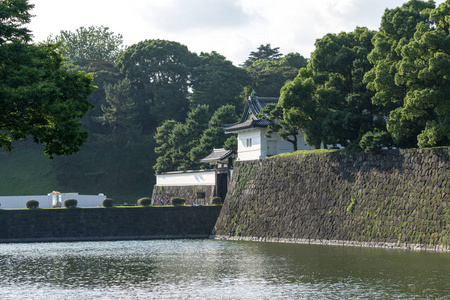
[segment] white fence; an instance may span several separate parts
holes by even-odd
[[[178,186],[215,185],[216,181],[215,174],[215,170],[199,170],[197,171],[189,171],[171,172],[156,174],[156,186]]]
[[[26,202],[29,200],[35,200],[39,201],[39,207],[42,208],[60,207],[64,205],[64,201],[67,199],[76,199],[78,202],[77,207],[95,207],[102,206],[102,202],[107,197],[101,193],[97,195],[80,195],[77,193],[50,193],[47,195],[41,195],[19,196],[0,196],[0,209],[15,208],[26,208]]]

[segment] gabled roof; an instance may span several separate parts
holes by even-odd
[[[223,128],[226,133],[235,133],[242,130],[251,128],[260,127],[267,127],[270,123],[270,121],[262,120],[257,117],[263,109],[268,104],[278,104],[278,98],[274,97],[264,97],[250,96],[246,104],[245,109],[240,121],[234,124],[226,125]]]
[[[231,150],[226,150],[222,148],[216,149],[214,148],[212,152],[206,157],[201,160],[202,163],[213,163],[221,161],[226,159],[235,153]]]

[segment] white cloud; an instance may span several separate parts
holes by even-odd
[[[244,12],[238,1],[234,0],[193,0],[189,1],[181,0],[166,0],[165,6],[156,5],[152,2],[149,3],[146,10],[143,14],[147,16],[156,27],[165,32],[178,31],[185,31],[191,29],[203,28],[208,30],[219,28],[238,28],[252,21],[252,16]]]
[[[37,41],[43,40],[52,32],[55,36],[61,30],[74,30],[81,26],[108,26],[112,31],[123,35],[125,44],[130,45],[146,39],[165,39],[179,42],[188,46],[191,51],[200,52],[217,51],[238,65],[245,61],[251,51],[255,51],[259,45],[269,43],[274,47],[280,47],[281,53],[298,52],[307,57],[314,49],[315,40],[329,33],[354,30],[356,26],[364,26],[374,30],[378,29],[385,7],[392,8],[402,5],[407,0],[194,0],[82,0],[72,1],[50,0],[29,0],[37,6],[33,12],[36,16],[29,26],[34,33]],[[437,0],[437,5],[445,0]]]

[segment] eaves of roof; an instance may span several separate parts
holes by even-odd
[[[223,129],[226,134],[231,133],[236,133],[243,130],[259,127],[267,127],[270,123],[270,121],[258,119],[256,120],[248,120],[242,123],[237,123],[227,126],[223,127]]]

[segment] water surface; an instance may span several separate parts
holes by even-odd
[[[265,243],[209,240],[156,240],[150,241],[87,242],[67,243],[0,244],[0,299],[203,299],[443,299],[448,299],[450,292],[450,253],[414,252],[403,250],[374,249],[351,247]]]

